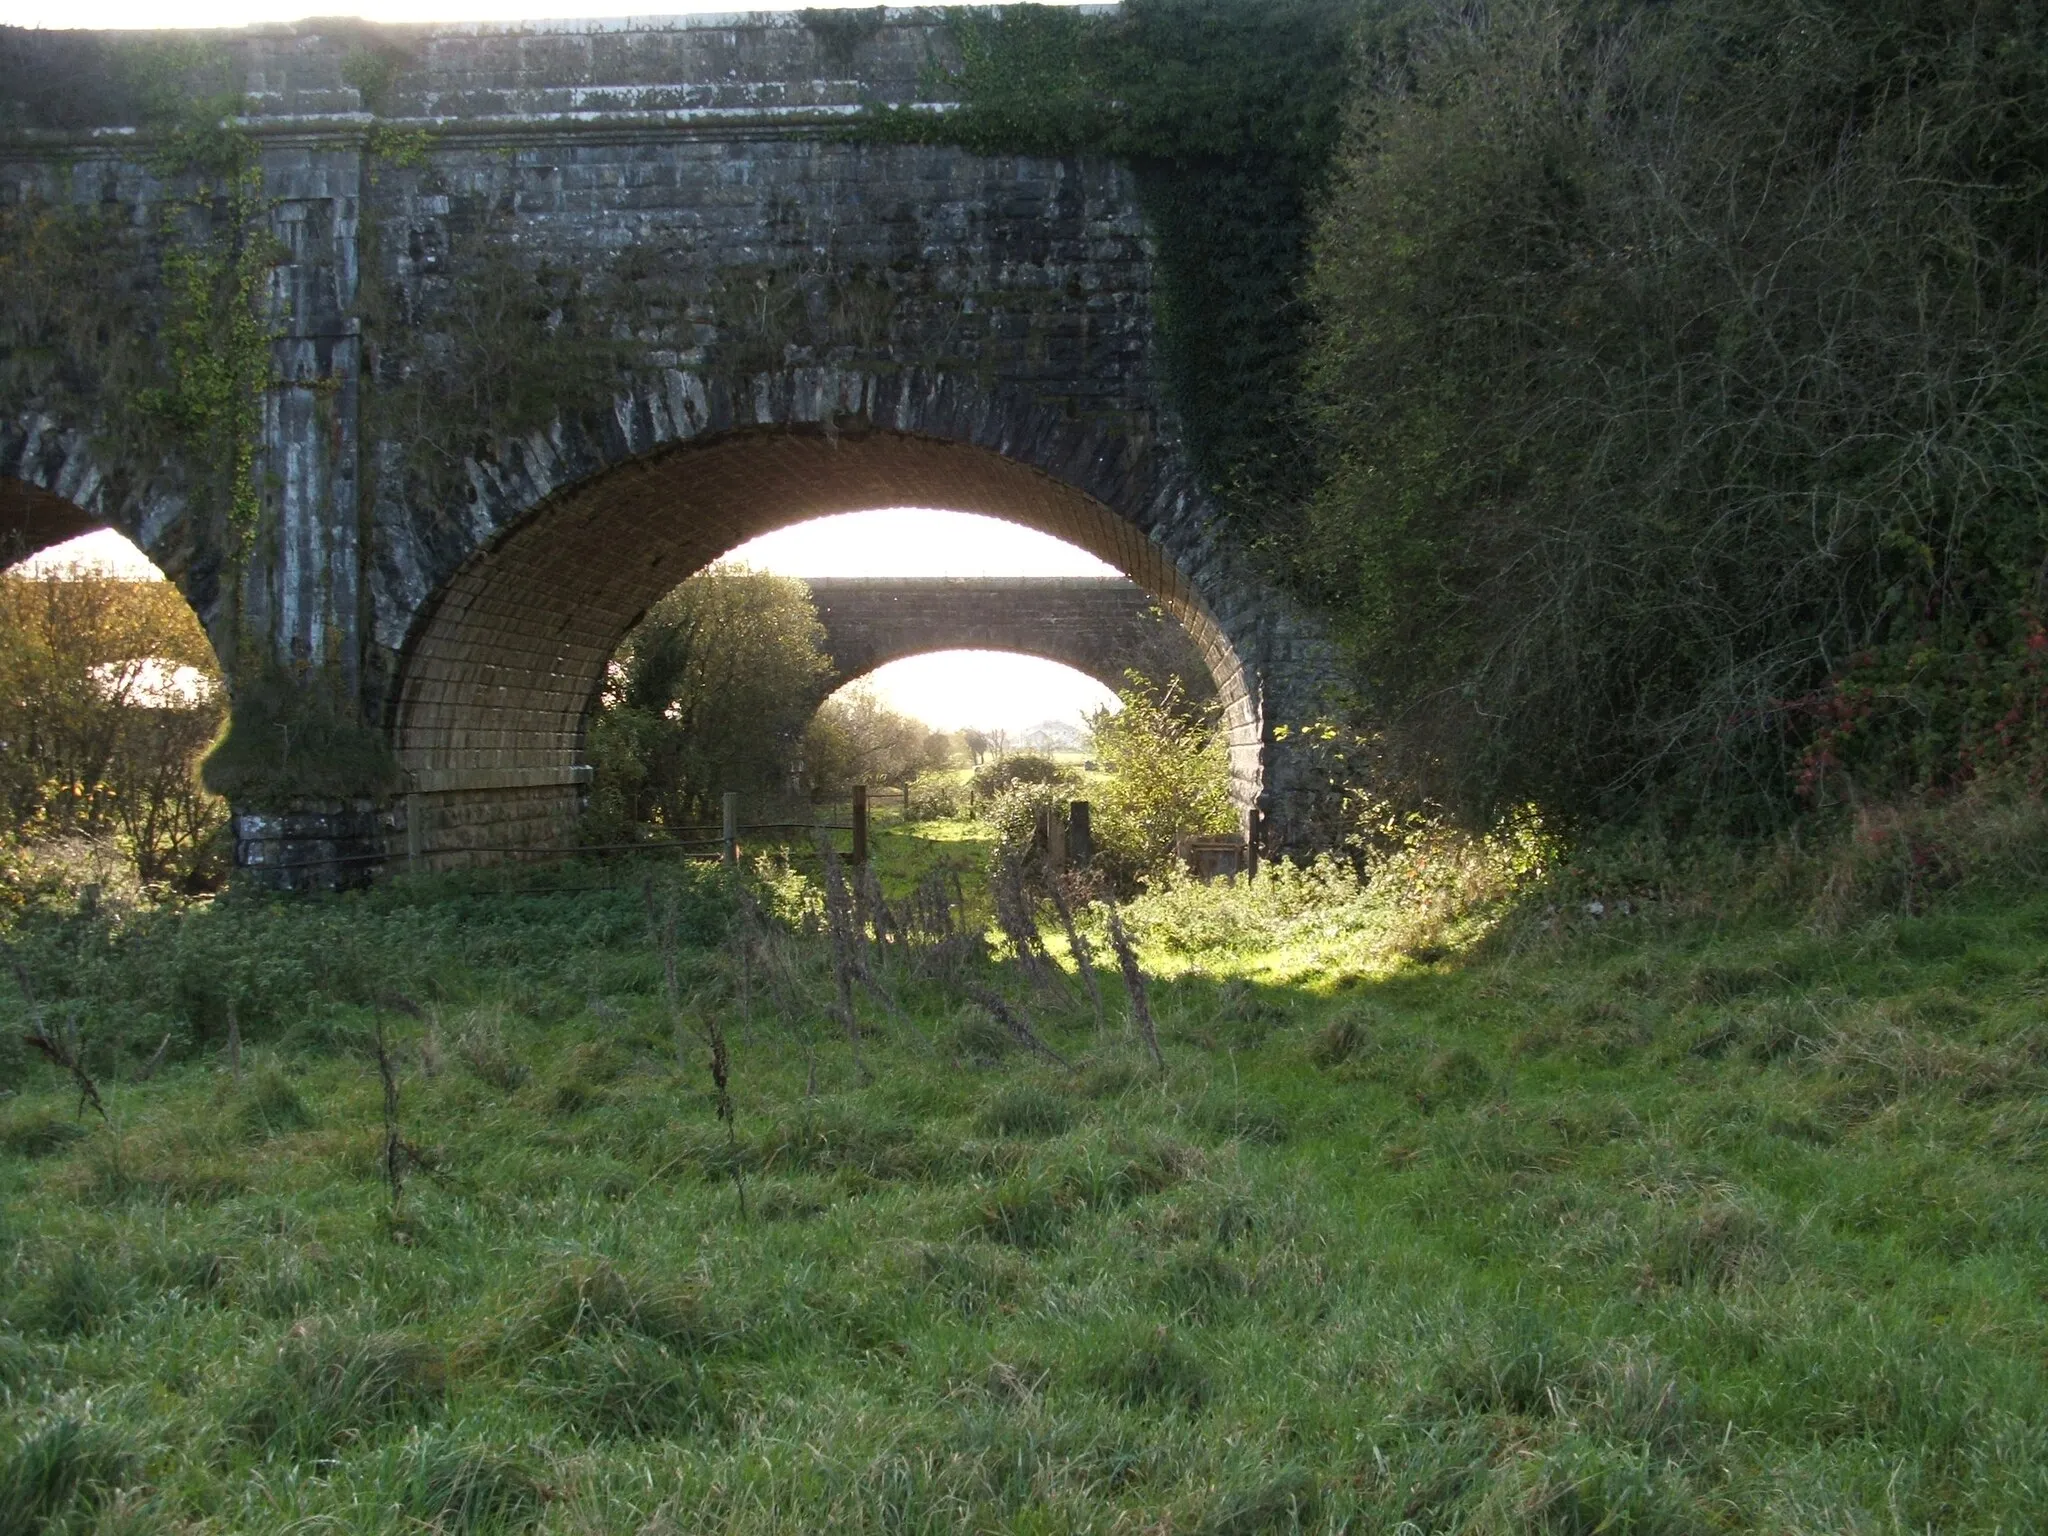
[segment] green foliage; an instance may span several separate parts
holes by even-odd
[[[602,836],[627,835],[639,825],[690,826],[714,820],[725,791],[775,794],[786,788],[830,664],[823,651],[824,636],[807,589],[800,581],[723,563],[688,579],[656,604],[620,647],[590,726],[588,751],[593,765],[592,818]]]
[[[1019,785],[1052,788],[1067,788],[1079,783],[1076,774],[1052,758],[1036,753],[1021,752],[1000,757],[977,768],[970,780],[971,791],[979,797],[992,799]]]
[[[393,791],[400,781],[397,761],[383,733],[362,721],[360,707],[338,670],[330,667],[297,668],[271,660],[250,664],[239,682],[227,732],[201,765],[207,788],[250,811],[287,809],[300,802],[344,802],[379,798]]]
[[[1377,743],[1381,782],[1479,821],[1529,801],[1562,818],[1651,811],[1751,830],[1783,821],[1800,803],[1954,782],[2002,759],[2032,759],[2041,717],[2037,664],[2048,333],[2040,257],[2048,238],[2042,102],[2048,99],[2048,38],[2033,7],[2004,3],[1688,0],[1652,7],[1499,1],[1420,22],[1361,88],[1318,239],[1313,290],[1320,319],[1310,377],[1327,475],[1298,554],[1299,581],[1340,618]]]
[[[60,66],[94,57],[104,71],[89,122],[130,122],[140,129],[151,169],[168,184],[153,240],[97,209],[46,205],[31,196],[0,213],[0,277],[26,300],[0,320],[0,380],[12,397],[71,414],[76,425],[91,429],[107,462],[148,465],[174,449],[191,480],[188,495],[223,516],[222,544],[232,570],[245,569],[257,535],[262,503],[256,472],[263,395],[271,380],[268,274],[281,255],[271,237],[252,137],[234,121],[244,102],[232,63],[217,46],[185,40],[67,46],[0,35],[0,54],[14,43],[31,57],[48,47]],[[30,119],[49,116],[37,85],[29,84],[16,109]],[[137,279],[153,265],[161,283]]]
[[[920,721],[887,708],[870,687],[855,684],[825,701],[804,731],[802,754],[805,779],[814,795],[838,797],[856,784],[905,787],[929,770],[943,767],[951,758],[950,739]]]
[[[1099,711],[1090,718],[1094,757],[1104,777],[1095,793],[1093,828],[1102,860],[1122,878],[1165,874],[1175,858],[1177,840],[1188,836],[1230,833],[1238,822],[1230,799],[1228,754],[1212,712],[1188,711],[1173,684],[1161,694],[1135,675],[1119,693],[1120,709]]]
[[[1041,811],[1065,819],[1071,802],[1083,794],[1079,775],[1048,757],[1027,752],[994,759],[975,770],[970,780],[971,801],[978,802],[978,819],[994,833],[996,846],[1013,857],[1023,857],[1032,849]]]
[[[1028,4],[948,13],[961,65],[927,87],[960,105],[944,115],[908,109],[871,113],[867,130],[878,136],[956,143],[983,153],[1106,154],[1131,160],[1158,249],[1158,307],[1172,395],[1199,470],[1256,542],[1281,537],[1272,509],[1308,491],[1296,389],[1308,318],[1299,290],[1307,265],[1311,209],[1339,137],[1342,102],[1353,61],[1352,29],[1370,9],[1353,0],[1129,0],[1110,14]]]
[[[181,593],[167,581],[137,582],[76,571],[37,576],[0,573],[0,791],[16,838],[36,849],[53,849],[71,838],[117,843],[139,882],[204,890],[220,878],[225,807],[198,784],[195,760],[215,739],[226,712],[224,690],[211,647]],[[8,878],[11,899],[24,899],[21,883]],[[178,668],[189,668],[190,692],[180,688]]]
[[[136,1458],[132,1450],[102,1428],[68,1416],[22,1438],[0,1461],[0,1536],[42,1536],[69,1528],[66,1517],[75,1512],[91,1512],[135,1477]]]

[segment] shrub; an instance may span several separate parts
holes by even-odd
[[[951,777],[941,774],[924,774],[913,780],[909,786],[909,796],[906,814],[910,821],[950,820],[962,815],[962,797],[959,785]]]
[[[984,765],[973,773],[970,787],[977,798],[992,800],[1017,785],[1056,786],[1078,784],[1077,776],[1051,758],[1039,754],[1018,753]]]
[[[1171,866],[1181,837],[1234,832],[1239,824],[1230,796],[1229,758],[1213,712],[1189,709],[1176,682],[1160,693],[1133,673],[1115,711],[1103,710],[1090,717],[1094,755],[1104,776],[1096,792],[1093,828],[1101,858],[1120,879],[1155,874]]]
[[[1963,780],[1991,761],[2042,761],[2044,647],[2036,574],[2048,549],[2036,515],[2048,420],[2035,405],[2048,342],[2042,271],[2048,207],[2036,193],[2048,51],[2028,6],[1693,0],[1632,7],[1500,2],[1416,9],[1406,39],[1365,76],[1319,236],[1312,291],[1321,319],[1310,375],[1330,471],[1297,545],[1300,584],[1326,602],[1343,632],[1381,780],[1480,824],[1514,803],[1573,818],[1648,806],[1696,824],[1755,828],[1784,820],[1801,800]]]
[[[995,857],[1009,856],[1021,858],[1033,848],[1040,811],[1045,811],[1064,820],[1071,802],[1076,797],[1077,785],[1065,782],[1047,784],[1027,782],[1014,783],[983,803],[980,818],[995,835]]]

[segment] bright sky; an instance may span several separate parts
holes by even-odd
[[[146,0],[0,0],[0,23],[33,27],[107,29],[217,28],[302,20],[311,17],[357,17],[385,23],[484,20],[602,19],[815,8],[836,9],[865,5],[872,0],[668,0],[639,7],[616,0],[365,0],[325,3],[321,0],[200,0],[196,3],[151,4]]]
[[[743,544],[728,558],[791,576],[1115,576],[1115,569],[1073,546],[1041,533],[993,518],[926,509],[900,508],[815,519]],[[1019,732],[1049,720],[1076,722],[1087,711],[1114,704],[1114,695],[1099,683],[1057,663],[1007,653],[952,651],[913,657],[880,668],[866,680],[888,706],[946,731],[971,727]],[[47,549],[18,568],[37,573],[76,565],[145,580],[161,575],[142,553],[119,534],[104,529]]]
[[[919,508],[900,508],[815,519],[740,545],[728,558],[791,576],[1116,576],[1117,570],[1076,547],[1041,533],[994,518]],[[908,658],[878,669],[865,680],[888,706],[946,731],[971,727],[1019,732],[1049,720],[1078,721],[1082,713],[1116,703],[1112,692],[1083,674],[1052,662],[1008,653],[953,651]]]

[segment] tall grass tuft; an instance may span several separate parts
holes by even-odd
[[[540,1519],[552,1490],[522,1461],[481,1446],[450,1442],[428,1433],[407,1446],[400,1483],[400,1498],[405,1511],[447,1536],[483,1536],[528,1529]]]
[[[314,1319],[295,1324],[246,1392],[230,1421],[238,1435],[277,1456],[302,1459],[363,1438],[390,1425],[421,1422],[440,1410],[447,1388],[446,1355],[439,1349],[397,1333],[353,1330],[338,1322]]]
[[[71,1527],[70,1515],[95,1510],[138,1475],[139,1460],[125,1443],[104,1429],[66,1417],[20,1440],[0,1461],[0,1536],[46,1536]]]

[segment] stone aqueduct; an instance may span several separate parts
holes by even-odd
[[[910,503],[997,516],[1061,537],[1109,562],[1182,626],[1223,707],[1237,799],[1275,850],[1312,840],[1317,800],[1292,724],[1319,714],[1330,670],[1326,643],[1239,549],[1194,475],[1165,395],[1147,236],[1129,170],[1110,159],[979,156],[951,146],[880,142],[856,132],[864,106],[918,101],[952,43],[928,12],[872,13],[833,23],[784,14],[648,22],[388,28],[315,22],[217,36],[239,79],[261,189],[253,220],[276,241],[265,303],[272,336],[255,466],[261,529],[241,560],[189,451],[134,443],[110,428],[112,376],[87,349],[57,371],[71,383],[26,390],[0,365],[0,535],[30,549],[94,525],[118,527],[179,582],[216,639],[342,683],[398,752],[404,791],[381,805],[268,826],[431,856],[562,842],[581,804],[583,725],[612,650],[648,605],[680,579],[761,532],[821,515]],[[23,120],[0,132],[0,215],[86,215],[137,234],[124,290],[163,310],[165,279],[150,231],[218,215],[111,109],[105,122]]]

